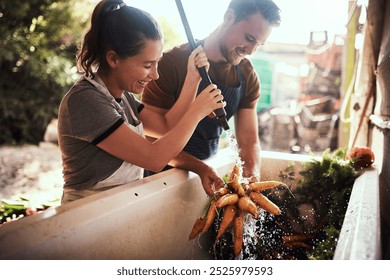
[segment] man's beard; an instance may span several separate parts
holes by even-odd
[[[244,57],[245,56],[240,56],[235,49],[233,51],[229,52],[225,46],[226,45],[221,45],[221,48],[220,48],[222,56],[224,57],[226,62],[233,65],[238,65]]]

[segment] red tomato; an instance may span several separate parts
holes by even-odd
[[[373,151],[368,147],[352,147],[346,156],[347,161],[348,160],[352,160],[355,167],[359,167],[362,168],[367,167],[372,165],[375,159],[375,157]]]

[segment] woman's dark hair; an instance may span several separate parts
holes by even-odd
[[[162,40],[162,34],[158,24],[151,15],[146,12],[136,8],[128,6],[121,0],[102,0],[95,8],[92,14],[90,28],[86,34],[81,48],[77,54],[77,62],[79,69],[83,71],[88,76],[93,77],[93,68],[108,69],[108,65],[105,57],[107,52],[112,49],[122,58],[139,54],[146,44],[147,40]]]
[[[230,3],[228,8],[233,10],[235,14],[235,22],[247,19],[254,14],[259,13],[263,15],[263,16],[271,25],[276,27],[280,25],[281,20],[280,15],[280,10],[278,6],[271,0],[232,0]]]

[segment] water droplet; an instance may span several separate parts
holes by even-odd
[[[230,130],[227,130],[226,133],[229,144],[229,146],[232,150],[234,155],[235,160],[235,164],[237,165],[239,172],[239,179],[240,183],[247,183],[248,180],[242,176],[243,170],[243,166],[244,162],[242,160],[239,155],[239,151],[238,144],[235,138]]]

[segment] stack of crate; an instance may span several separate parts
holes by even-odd
[[[294,119],[296,112],[290,110],[286,107],[276,107],[270,110],[270,126],[272,129],[270,142],[272,150],[276,150],[283,151],[290,150],[291,142],[294,138],[295,130],[295,126]]]
[[[330,97],[325,97],[304,102],[300,111],[296,118],[298,139],[300,146],[308,145],[315,150],[324,150],[327,148],[332,148],[331,145],[334,137],[337,137],[337,130],[338,112],[336,108],[336,102],[334,98]]]

